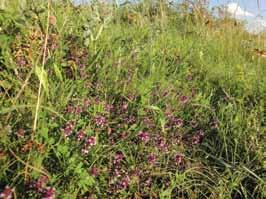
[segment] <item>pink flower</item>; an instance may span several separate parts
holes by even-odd
[[[170,92],[166,91],[164,92],[163,92],[162,96],[164,97],[168,95],[169,93]]]
[[[118,164],[124,159],[124,155],[121,151],[117,151],[119,152],[116,152],[114,160],[114,164]]]
[[[25,134],[25,130],[22,128],[18,129],[18,130],[16,134],[18,138],[23,138]]]
[[[111,104],[106,104],[105,107],[105,111],[110,112],[113,110],[114,110],[114,106]]]
[[[55,199],[55,192],[56,192],[55,188],[51,187],[46,187],[43,194],[42,199]]]
[[[167,151],[168,150],[168,146],[166,142],[163,138],[159,137],[157,139],[157,146],[160,150]]]
[[[184,104],[188,103],[189,99],[187,96],[183,95],[182,96],[181,95],[179,99],[182,104]]]
[[[184,123],[182,119],[180,118],[176,119],[174,119],[174,122],[177,127],[182,127]]]
[[[74,107],[70,105],[69,104],[66,110],[67,113],[73,113],[74,111]]]
[[[77,106],[75,112],[76,115],[80,115],[82,112],[82,108],[79,106]]]
[[[74,129],[75,125],[73,121],[70,121],[69,123],[68,121],[64,129],[62,129],[62,130],[64,134],[65,138],[68,138],[72,133]]]
[[[101,116],[96,116],[95,118],[95,122],[98,127],[104,127],[105,126],[107,122],[105,117]]]
[[[155,163],[157,158],[156,159],[156,155],[152,154],[151,153],[148,157],[148,161],[150,164],[154,164]]]
[[[33,184],[33,188],[38,191],[42,191],[42,190],[45,186],[48,181],[48,177],[43,175],[44,176],[39,177],[39,179]]]
[[[96,145],[96,137],[92,136],[88,138],[87,138],[84,146],[81,152],[85,155],[89,153],[89,149],[90,150],[92,146]]]
[[[140,131],[138,135],[138,136],[142,141],[147,142],[151,139],[150,138],[149,133]]]
[[[202,140],[204,136],[204,132],[202,130],[198,130],[200,131],[197,131],[195,135],[193,135],[192,140],[192,144],[194,145],[199,144]]]
[[[120,185],[122,189],[125,189],[129,186],[130,180],[129,176],[124,177],[121,181],[120,184]]]
[[[13,192],[14,190],[8,186],[6,186],[4,190],[0,193],[0,198],[5,199],[12,199]]]
[[[128,108],[128,103],[127,102],[123,102],[122,107],[121,107],[123,111],[126,111]]]
[[[85,99],[83,105],[85,108],[88,108],[90,104],[91,103],[89,99]]]
[[[79,130],[77,133],[77,140],[80,141],[84,140],[85,136],[85,132],[83,130]]]
[[[183,163],[184,159],[184,155],[182,154],[176,154],[175,159],[175,161],[177,165],[181,165]]]
[[[92,167],[91,170],[91,175],[95,177],[97,177],[99,175],[99,171],[97,167]]]
[[[114,176],[117,177],[121,177],[121,173],[122,173],[119,169],[115,168],[114,171]]]
[[[91,147],[95,145],[96,145],[96,137],[92,136],[88,138],[87,138],[86,142],[86,146]]]

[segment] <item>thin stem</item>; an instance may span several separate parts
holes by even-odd
[[[47,21],[46,28],[44,45],[42,61],[41,74],[41,78],[43,77],[44,69],[46,58],[47,45],[48,41],[49,29],[50,8],[50,4],[51,4],[50,0],[47,0]],[[42,88],[42,81],[40,78],[39,83],[38,94],[37,98],[37,102],[36,106],[34,122],[33,127],[33,131],[31,135],[31,140],[35,139],[34,138],[34,135],[36,131],[37,127],[38,115],[39,111],[41,94]],[[25,167],[25,181],[27,181],[28,173],[28,168],[30,167],[29,162],[30,160],[31,150],[28,155],[27,160]]]
[[[47,22],[45,38],[44,47],[42,63],[41,74],[41,78],[42,78],[44,70],[45,63],[46,57],[47,46],[48,40],[49,30],[49,26],[50,10],[50,0],[47,0],[48,4],[47,17]],[[37,103],[36,107],[34,123],[33,128],[33,134],[36,130],[37,126],[38,114],[40,105],[41,89],[42,91],[41,79],[39,82],[38,96],[37,99]]]

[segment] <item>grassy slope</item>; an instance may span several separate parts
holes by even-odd
[[[44,36],[40,28],[40,22],[45,30],[47,10],[46,5],[38,4],[39,17],[29,10],[35,6],[29,2],[23,13],[14,3],[1,12],[0,19],[0,61],[0,103],[1,130],[0,149],[0,191],[7,185],[15,188],[15,195],[19,198],[39,198],[45,194],[28,186],[34,184],[41,174],[49,175],[48,185],[55,187],[57,198],[74,198],[89,196],[97,198],[252,198],[263,198],[264,185],[263,178],[263,97],[265,79],[264,75],[266,60],[251,53],[253,48],[265,48],[265,38],[249,35],[243,29],[241,25],[235,26],[233,21],[228,19],[216,21],[211,18],[211,25],[204,25],[197,14],[190,14],[184,9],[181,14],[169,10],[163,5],[153,6],[149,4],[141,4],[136,7],[125,7],[117,9],[101,5],[92,10],[87,7],[74,8],[70,4],[52,5],[51,14],[56,16],[57,22],[55,26],[50,23],[48,47],[49,51],[44,66],[43,87],[40,98],[41,105],[37,115],[38,120],[36,132],[33,126],[38,95],[38,88],[42,63]],[[85,144],[76,139],[77,131],[83,129],[87,137],[96,136],[96,146],[91,147],[87,155],[82,155],[81,151]],[[67,121],[75,121],[75,126],[71,135],[67,140],[64,136]],[[140,130],[147,132],[151,138],[148,143],[142,143],[139,134]],[[94,42],[82,26],[89,26],[95,36],[99,32],[99,37]],[[198,144],[191,144],[198,135],[200,129],[205,133]],[[120,163],[114,162],[119,150],[125,156]],[[74,109],[82,108],[81,113],[67,113],[66,107]],[[157,159],[154,165],[148,159],[149,154],[155,154]],[[103,19],[110,18],[100,31],[103,22],[97,18],[97,13]],[[190,101],[184,105],[179,99],[186,95]],[[178,117],[185,123],[180,127],[174,123]],[[96,168],[100,171],[96,177],[92,175],[91,168]],[[181,161],[176,160],[178,154],[182,154]],[[84,105],[85,100],[89,100],[89,106]],[[192,126],[191,121],[195,121],[198,126]],[[214,122],[218,124],[218,128],[213,128]],[[164,145],[168,150],[163,149],[160,144]],[[121,176],[114,173],[116,169]],[[109,110],[108,105],[114,106]],[[52,44],[56,45],[54,51]]]

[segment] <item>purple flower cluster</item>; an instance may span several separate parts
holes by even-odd
[[[128,188],[128,187],[130,183],[130,179],[128,175],[123,178],[122,179],[120,182],[120,184],[119,184],[121,189],[125,189]]]
[[[87,138],[84,146],[82,150],[82,152],[84,155],[88,154],[90,149],[91,149],[92,146],[96,145],[96,137],[92,136],[88,138]]]
[[[84,100],[83,104],[84,108],[88,108],[91,104],[91,101],[88,99],[84,99]]]
[[[180,103],[184,105],[188,103],[189,101],[189,97],[188,97],[184,95],[182,95],[181,97],[180,95],[179,101],[180,99]]]
[[[114,158],[114,164],[118,164],[124,159],[124,155],[123,152],[119,151],[117,151]]]
[[[180,118],[174,118],[173,121],[176,127],[180,127],[178,128],[182,127],[184,123],[182,119]]]
[[[166,142],[166,140],[159,136],[157,138],[156,147],[161,150],[164,151],[168,151],[168,146]]]
[[[99,174],[99,169],[97,167],[93,166],[91,169],[91,175],[95,177],[97,177]]]
[[[10,188],[12,187],[6,186],[2,192],[0,192],[0,198],[3,199],[12,199],[13,195],[14,189]]]
[[[43,175],[44,176],[40,176],[38,180],[32,184],[32,188],[37,191],[40,192],[42,192],[48,181],[49,180],[48,177]]]
[[[138,135],[139,139],[143,141],[144,142],[148,142],[150,140],[150,136],[148,132],[146,132],[140,131]]]
[[[40,198],[45,199],[54,199],[55,197],[56,191],[54,187],[51,187],[47,186],[48,180],[49,180],[47,176],[40,176],[38,180],[32,183],[31,183],[30,187],[35,191],[40,194],[41,194],[42,197]]]
[[[192,140],[192,144],[194,145],[199,144],[202,140],[204,136],[204,132],[201,130],[198,131],[193,135]]]
[[[67,138],[72,134],[75,127],[75,123],[73,121],[69,121],[62,130],[64,134],[65,138]]]
[[[179,153],[175,155],[175,160],[176,164],[180,166],[181,165],[184,163],[184,155]]]
[[[105,126],[107,123],[107,121],[105,117],[100,115],[99,115],[95,117],[95,124],[99,127],[105,127]]]
[[[148,157],[148,162],[153,165],[154,164],[155,164],[157,158],[155,154],[150,154]]]
[[[42,199],[55,199],[55,197],[56,189],[53,187],[47,187],[43,190]]]
[[[78,131],[76,137],[77,135],[77,140],[80,141],[84,140],[85,138],[85,132],[82,130],[80,130]]]

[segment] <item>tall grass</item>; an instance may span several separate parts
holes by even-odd
[[[252,35],[246,32],[242,24],[227,16],[214,18],[204,4],[195,4],[192,8],[187,4],[169,4],[165,1],[143,1],[139,3],[120,6],[96,1],[88,5],[75,6],[68,1],[51,1],[50,5],[43,1],[28,1],[22,6],[15,0],[0,9],[0,176],[0,198],[50,198],[192,198],[234,199],[243,198],[265,198],[264,128],[265,58],[255,53],[254,49],[265,50],[265,35]]]

